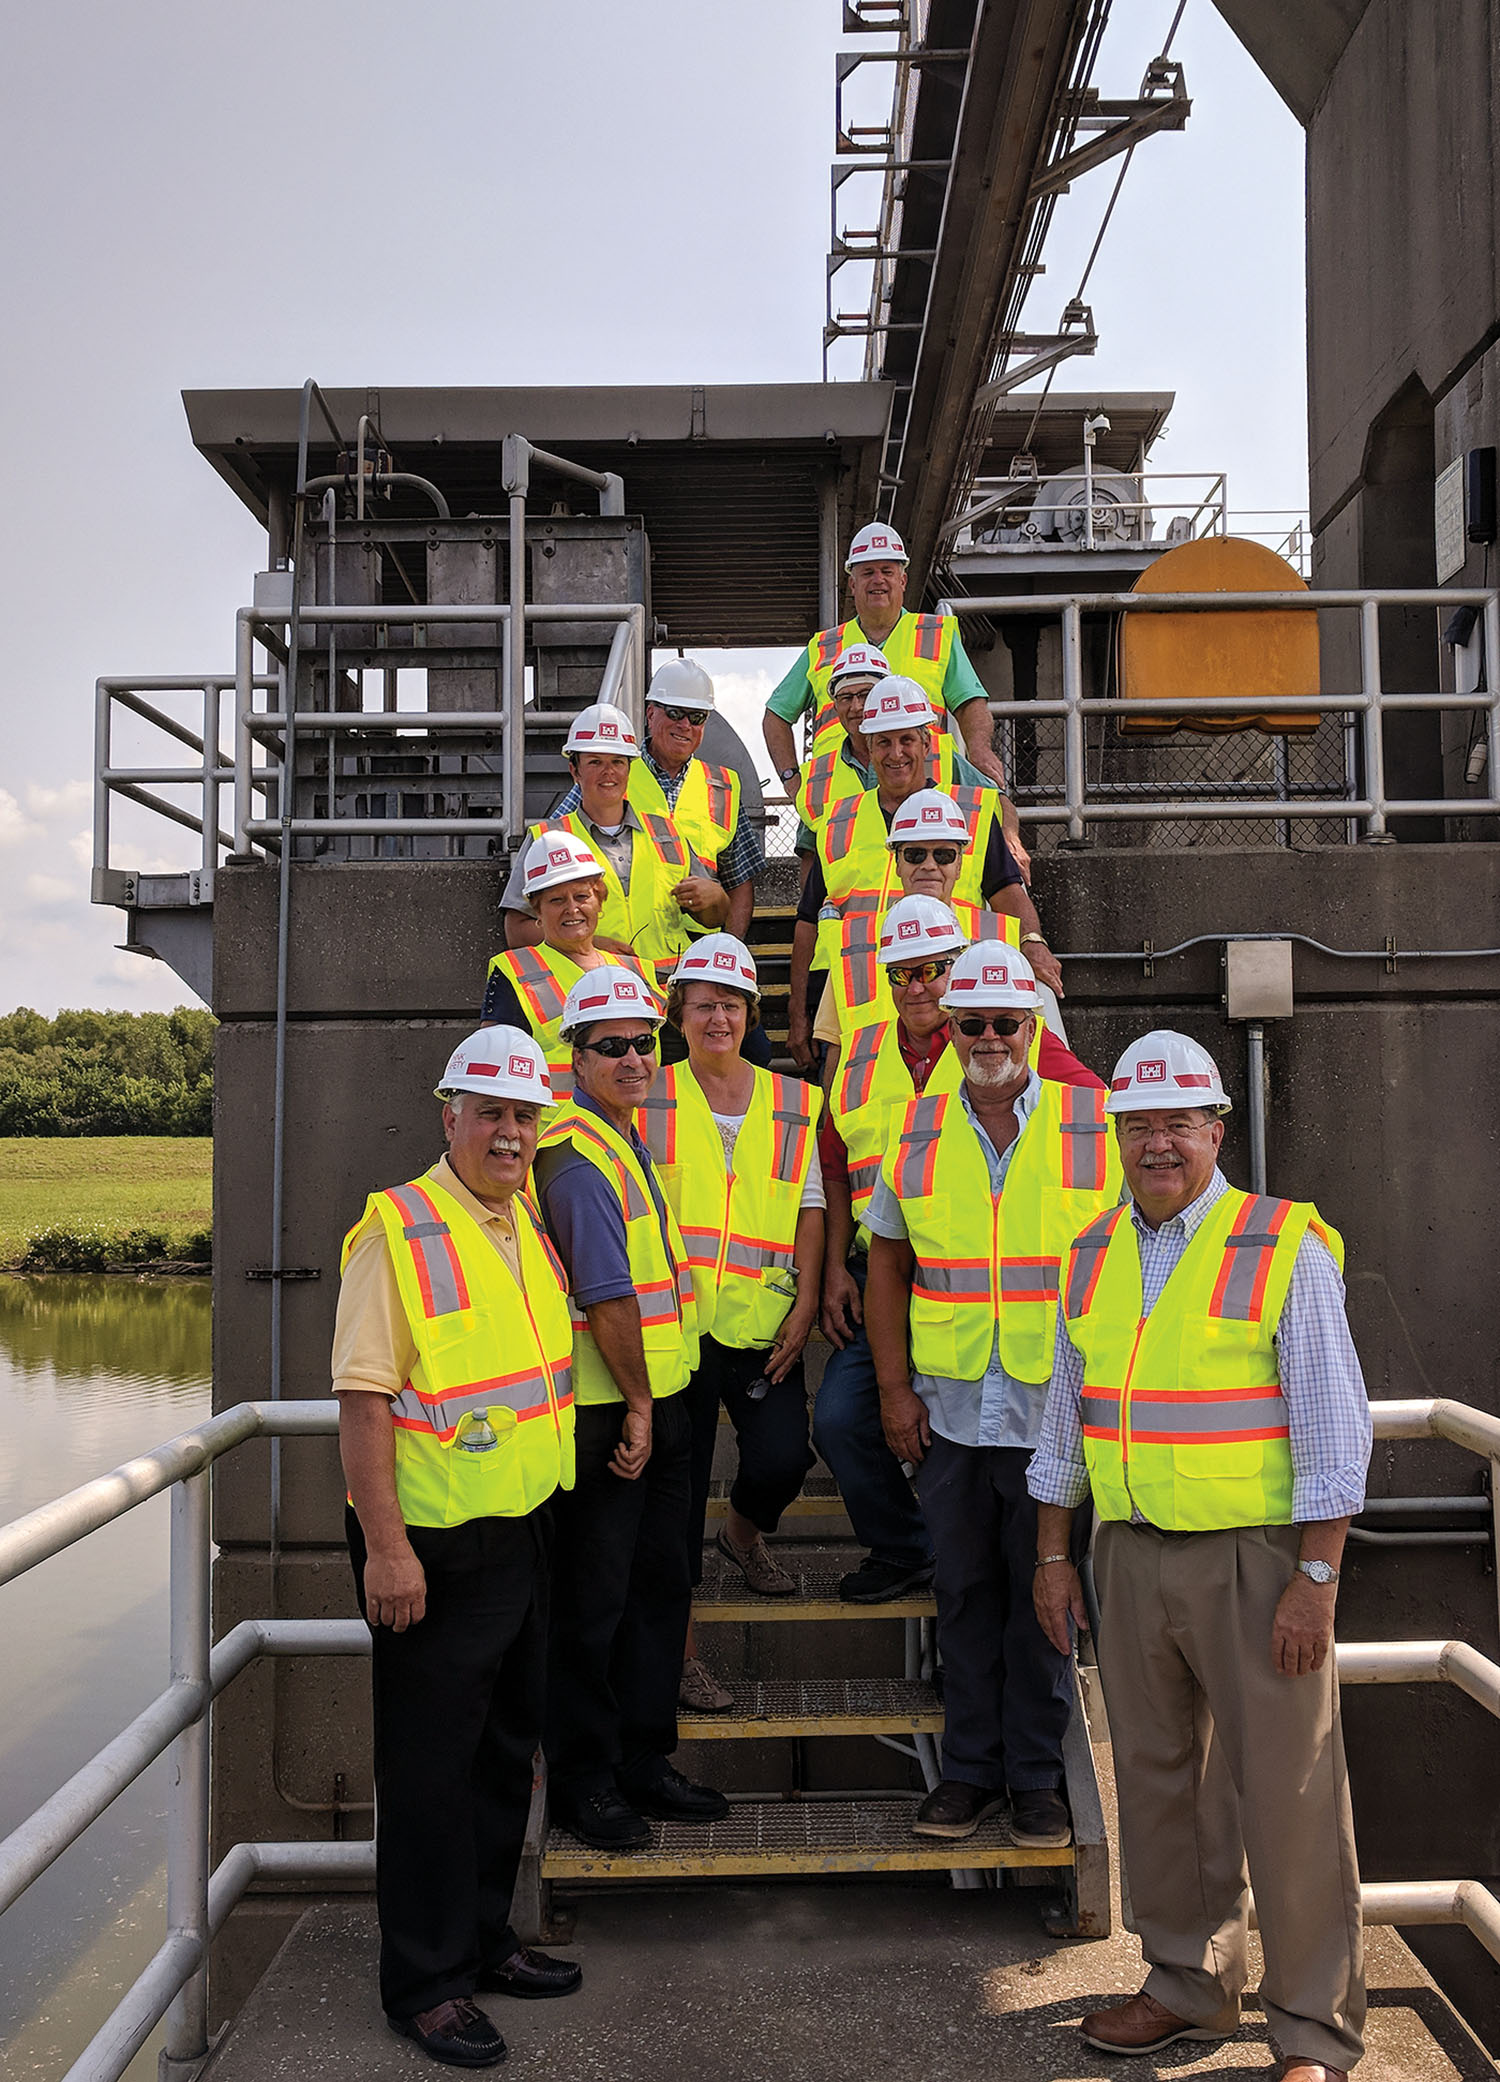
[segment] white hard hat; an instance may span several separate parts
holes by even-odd
[[[634,728],[625,712],[608,703],[594,703],[581,710],[574,719],[563,747],[565,753],[596,752],[621,755],[633,758],[639,756],[639,746]]]
[[[868,644],[848,645],[838,653],[831,669],[828,684],[831,690],[841,679],[856,677],[874,679],[889,676],[892,668],[882,651]]]
[[[1111,1113],[1162,1111],[1189,1106],[1217,1112],[1229,1111],[1231,1102],[1224,1090],[1217,1064],[1205,1049],[1190,1038],[1171,1030],[1153,1030],[1129,1045],[1115,1065],[1105,1109]]]
[[[730,933],[720,931],[696,939],[680,958],[672,973],[671,981],[678,985],[696,981],[721,984],[759,997],[758,974],[754,960],[745,944]]]
[[[549,1106],[556,1103],[551,1091],[545,1054],[530,1035],[511,1025],[496,1025],[479,1030],[460,1043],[451,1055],[435,1095],[444,1098],[459,1092],[472,1092]]]
[[[881,921],[877,959],[882,966],[920,961],[968,947],[968,939],[950,907],[935,898],[919,894],[902,897],[889,906]]]
[[[955,800],[939,789],[920,789],[901,803],[893,814],[887,837],[887,847],[925,840],[949,840],[966,849],[971,842],[968,822]]]
[[[859,726],[864,736],[902,729],[921,727],[936,723],[937,716],[923,689],[915,681],[901,675],[889,675],[875,684],[869,692]]]
[[[981,943],[970,946],[949,971],[942,1004],[956,1013],[971,1009],[997,1010],[1010,1009],[1034,1013],[1039,1009],[1036,978],[1027,958],[1019,950],[1002,943]]]
[[[640,975],[615,964],[608,964],[586,972],[576,980],[566,996],[560,1026],[561,1039],[568,1040],[577,1029],[599,1021],[640,1016],[659,1026],[665,1015],[655,995]]]
[[[647,701],[670,708],[713,711],[716,705],[713,681],[707,672],[694,661],[686,658],[670,658],[657,668],[646,693]]]
[[[599,860],[587,843],[564,829],[541,832],[526,851],[523,868],[523,895],[532,896],[558,884],[602,875],[604,871]]]
[[[851,542],[844,569],[849,572],[858,564],[881,561],[908,562],[908,554],[900,536],[890,524],[875,522],[860,529]]]

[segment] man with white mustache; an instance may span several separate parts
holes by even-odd
[[[872,1237],[864,1309],[886,1439],[894,1456],[909,1464],[934,1551],[938,1644],[944,1668],[942,1779],[918,1809],[913,1829],[924,1836],[964,1839],[1009,1802],[1014,1840],[1035,1847],[1065,1847],[1072,1829],[1062,1789],[1062,1743],[1071,1708],[1070,1656],[1050,1643],[1031,1609],[1037,1514],[1026,1488],[1026,1467],[1038,1436],[1052,1361],[1060,1262],[1076,1230],[1118,1199],[1121,1169],[1106,1124],[1103,1089],[1042,1081],[1028,1061],[1036,1023],[1037,981],[1025,957],[1009,946],[982,943],[966,948],[948,972],[943,998],[963,1082],[913,1099],[900,1117],[864,1219]]]

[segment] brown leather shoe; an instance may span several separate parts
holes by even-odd
[[[1231,2034],[1191,2023],[1173,2013],[1143,1990],[1123,2003],[1085,2015],[1080,2027],[1085,2042],[1101,2051],[1130,2055],[1152,2054],[1179,2040],[1218,2041]]]
[[[1348,2082],[1348,2071],[1339,2069],[1299,2056],[1292,2055],[1284,2060],[1280,2073],[1280,2082]]]
[[[975,1833],[982,1821],[1004,1809],[1007,1803],[1003,1792],[979,1787],[963,1782],[944,1780],[929,1793],[918,1809],[912,1824],[913,1834],[952,1840],[967,1838]]]

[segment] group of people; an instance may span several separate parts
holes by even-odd
[[[818,1452],[834,1474],[864,1556],[839,1586],[851,1604],[878,1604],[933,1585],[945,1721],[940,1778],[913,1812],[918,1835],[961,1841],[1003,1810],[1015,1842],[1062,1849],[1072,1838],[1062,1758],[1090,1532],[1124,1856],[1149,1976],[1137,1997],[1082,2020],[1091,2046],[1131,2055],[1236,2029],[1252,1877],[1265,1952],[1264,2003],[1294,2082],[1344,2076],[1361,2054],[1359,1896],[1330,1645],[1343,1533],[1362,1502],[1371,1420],[1343,1306],[1341,1241],[1310,1205],[1236,1191],[1216,1164],[1229,1102],[1213,1059],[1189,1038],[1159,1029],[1131,1044],[1105,1083],[1068,1050],[1058,1010],[1063,980],[1032,905],[983,694],[949,618],[906,613],[900,538],[876,523],[851,545],[852,621],[818,635],[767,705],[766,744],[801,817],[806,868],[793,945],[792,1075],[771,1068],[748,929],[763,855],[733,772],[697,757],[714,690],[701,666],[673,659],[651,681],[643,738],[607,703],[582,711],[567,738],[573,785],[517,857],[502,899],[507,947],[491,961],[480,1028],[455,1049],[437,1086],[448,1151],[422,1178],[374,1193],[347,1239],[334,1349],[356,1594],[372,1629],[381,1997],[390,2024],[446,2064],[493,2065],[505,2045],[475,1995],[565,1996],[582,1970],[519,1942],[508,1917],[541,1749],[551,1818],[606,1855],[629,1857],[659,1821],[710,1826],[729,1803],[675,1768],[679,1707],[710,1714],[733,1703],[691,1638],[720,1410],[731,1418],[739,1460],[715,1543],[725,1566],[769,1600],[798,1588],[771,1540]],[[810,1413],[802,1354],[818,1325],[832,1348]],[[798,762],[791,727],[811,707],[810,752]]]

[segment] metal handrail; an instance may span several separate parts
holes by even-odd
[[[1027,823],[1066,823],[1069,844],[1084,844],[1090,823],[1137,822],[1147,817],[1196,820],[1226,817],[1280,821],[1335,818],[1362,823],[1365,841],[1386,841],[1388,817],[1500,814],[1500,795],[1392,799],[1386,793],[1384,719],[1387,710],[1484,710],[1487,715],[1488,770],[1491,791],[1500,783],[1500,684],[1477,693],[1387,692],[1382,685],[1380,608],[1426,606],[1445,613],[1469,605],[1482,613],[1486,660],[1500,659],[1500,590],[1493,588],[1393,588],[1386,589],[1234,593],[1212,592],[1147,594],[1114,592],[944,598],[937,611],[961,616],[1044,616],[1060,624],[1062,696],[1054,701],[989,701],[991,715],[1021,721],[1051,715],[1064,718],[1062,802],[1022,805],[1018,816]],[[1238,613],[1269,610],[1305,613],[1356,609],[1359,615],[1360,688],[1356,693],[1279,696],[1086,697],[1083,690],[1082,618],[1085,614]],[[1088,796],[1084,721],[1089,715],[1200,714],[1216,710],[1225,713],[1344,715],[1351,730],[1357,718],[1363,752],[1365,795],[1319,800],[1284,791],[1259,800],[1189,797],[1125,802]],[[1487,672],[1492,682],[1499,679],[1492,661]]]
[[[370,1635],[361,1621],[248,1619],[213,1644],[209,1595],[209,1470],[216,1459],[253,1439],[335,1434],[338,1405],[327,1399],[242,1403],[0,1528],[0,1587],[166,1490],[173,1490],[170,1559],[171,1662],[168,1688],[0,1843],[0,1914],[171,1744],[175,1759],[168,1818],[167,1929],[165,1941],[70,2069],[64,2082],[115,2082],[164,2017],[168,2063],[190,2064],[206,2055],[208,1947],[245,1890],[259,1876],[364,1885],[374,1877],[374,1845],[364,1842],[236,1844],[210,1873],[208,1725],[213,1700],[260,1655],[368,1655]],[[1449,1682],[1500,1718],[1500,1667],[1460,1640],[1338,1644],[1337,1673],[1345,1683]],[[1443,1881],[1367,1886],[1363,1898],[1367,1921],[1463,1923],[1500,1960],[1500,1903],[1476,1881]],[[1449,1398],[1372,1403],[1376,1437],[1437,1436],[1500,1463],[1500,1419]]]

